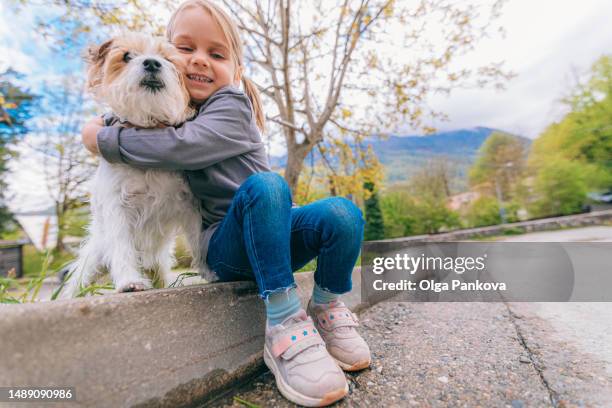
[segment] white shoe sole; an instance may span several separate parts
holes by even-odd
[[[347,372],[358,371],[366,368],[370,366],[371,361],[370,359],[358,362],[352,365],[350,365],[339,360],[332,356],[340,368]]]
[[[329,405],[341,399],[348,394],[349,388],[347,382],[344,389],[340,389],[328,392],[321,398],[315,398],[304,395],[294,389],[288,384],[283,379],[278,368],[275,360],[271,355],[266,344],[264,347],[264,362],[274,375],[276,380],[277,387],[282,395],[290,401],[303,406],[312,407],[319,407]]]

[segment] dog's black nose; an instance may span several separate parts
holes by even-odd
[[[144,59],[143,64],[145,71],[152,73],[155,73],[159,71],[161,67],[161,63],[158,60],[154,59]]]

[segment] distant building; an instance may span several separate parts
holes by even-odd
[[[457,211],[467,206],[472,202],[477,199],[482,195],[478,192],[469,191],[469,192],[462,193],[449,197],[447,205],[450,210]]]
[[[15,278],[19,278],[23,276],[23,253],[22,246],[28,242],[26,241],[8,241],[0,240],[0,276],[9,276]]]
[[[43,251],[54,247],[57,239],[57,218],[52,207],[50,209],[39,211],[20,212],[12,214],[21,227],[31,242],[36,248],[39,251]]]

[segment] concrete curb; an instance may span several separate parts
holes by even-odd
[[[601,225],[606,222],[612,222],[612,210],[604,210],[595,212],[557,217],[534,220],[483,227],[457,230],[435,234],[412,236],[389,239],[363,242],[372,250],[377,251],[380,249],[393,250],[397,248],[404,248],[406,243],[437,242],[449,242],[502,235],[506,232],[518,233],[522,233],[557,230],[563,228],[571,228],[595,225]]]
[[[0,382],[1,386],[30,387],[75,387],[76,401],[71,406],[96,407],[180,407],[201,405],[232,386],[264,370],[262,354],[264,338],[265,310],[254,282],[232,282],[199,285],[126,294],[114,294],[96,297],[31,304],[0,306],[1,350]],[[361,303],[360,267],[353,271],[353,289],[342,298],[352,310],[358,312],[369,306]],[[304,307],[312,290],[313,276],[311,272],[294,275]]]

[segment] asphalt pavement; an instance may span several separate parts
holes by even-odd
[[[385,302],[374,306],[362,314],[360,332],[371,347],[373,360],[370,368],[351,374],[347,373],[350,389],[349,395],[333,406],[382,407],[612,407],[612,303],[433,303]],[[256,379],[209,404],[216,407],[243,406],[238,399],[263,407],[293,407],[277,390],[271,372],[266,372]],[[527,234],[503,239],[510,241],[554,242],[577,241],[612,242],[612,226],[599,226],[585,228]]]

